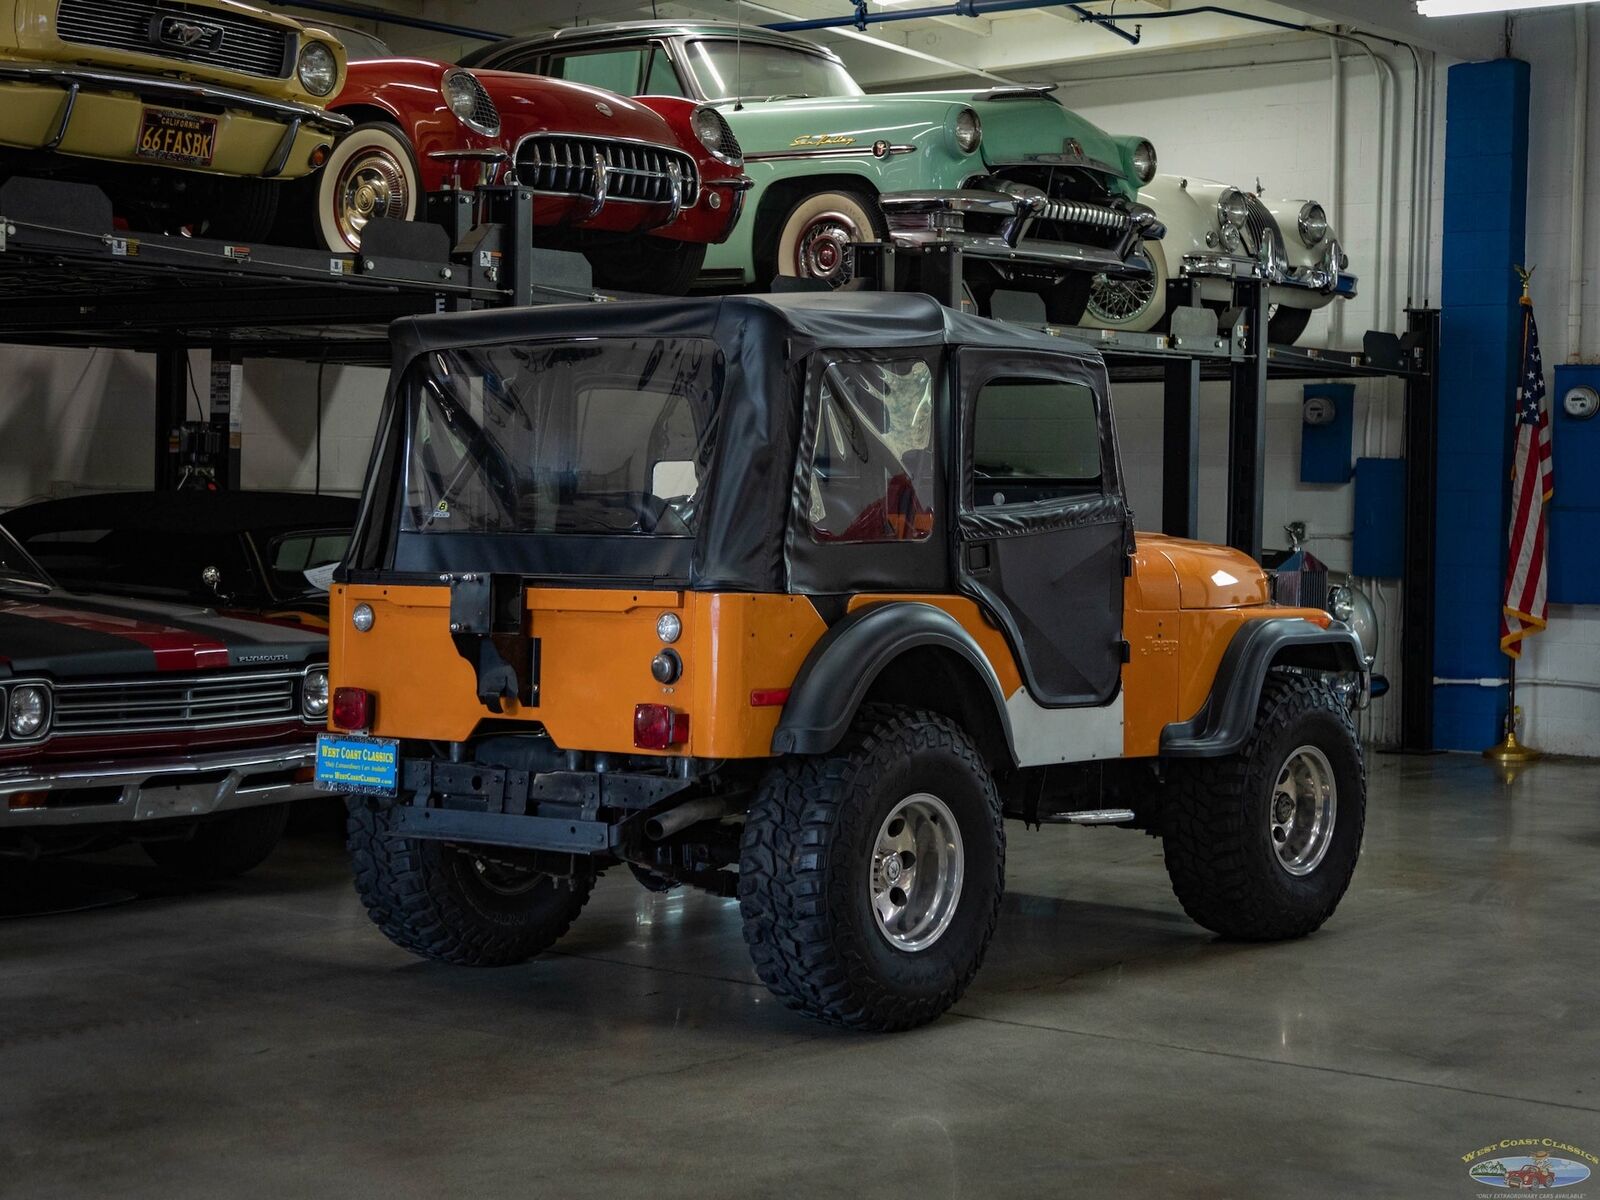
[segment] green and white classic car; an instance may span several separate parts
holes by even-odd
[[[1048,87],[1000,87],[987,90],[866,95],[834,53],[792,35],[731,23],[654,21],[572,28],[505,41],[473,52],[462,65],[554,76],[630,95],[677,94],[717,105],[742,143],[746,173],[755,181],[742,220],[726,243],[709,248],[705,283],[763,285],[777,274],[811,276],[845,287],[854,269],[849,243],[889,239],[900,245],[953,241],[963,247],[967,286],[981,309],[997,289],[1038,293],[1052,322],[1077,322],[1095,277],[1150,277],[1151,265],[1139,244],[1163,233],[1154,213],[1138,202],[1139,189],[1156,175],[1156,150],[1143,138],[1111,136],[1056,102]]]

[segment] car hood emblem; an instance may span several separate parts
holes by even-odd
[[[222,27],[189,20],[173,15],[163,15],[156,20],[155,39],[159,44],[190,50],[212,51],[219,47],[224,33]]]

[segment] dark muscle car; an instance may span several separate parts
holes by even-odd
[[[267,856],[283,830],[289,801],[312,796],[313,735],[324,724],[328,701],[325,636],[293,623],[223,615],[212,608],[63,590],[4,530],[0,532],[0,856],[73,853],[132,838],[163,866],[190,877],[217,878],[249,870]]]
[[[250,614],[326,628],[328,589],[313,582],[317,568],[330,566],[342,557],[358,510],[355,499],[297,493],[198,491],[102,493],[41,502],[7,512],[3,524],[51,577],[72,590],[215,607],[225,614]]]

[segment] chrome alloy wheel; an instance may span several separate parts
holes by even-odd
[[[1303,745],[1290,753],[1281,768],[1273,788],[1269,810],[1270,833],[1280,865],[1291,875],[1302,877],[1309,875],[1322,863],[1331,843],[1337,812],[1337,787],[1332,766],[1323,751],[1311,745]]]
[[[904,799],[891,810],[879,830],[873,852],[868,884],[870,898],[879,930],[893,947],[909,953],[928,949],[947,931],[958,907],[964,877],[964,851],[959,827],[949,807],[934,795],[919,792]]]
[[[851,243],[868,240],[851,217],[838,211],[827,211],[816,215],[802,229],[795,244],[796,275],[824,280],[835,288],[841,287],[850,281],[853,275],[853,257],[850,251]]]
[[[342,239],[352,247],[359,247],[364,227],[374,218],[405,219],[409,205],[407,173],[405,167],[387,150],[376,145],[357,152],[343,165],[333,193],[334,218]]]
[[[1128,278],[1114,278],[1102,273],[1094,276],[1090,288],[1087,310],[1091,317],[1103,323],[1117,323],[1133,321],[1144,314],[1156,299],[1156,280],[1154,275]]]

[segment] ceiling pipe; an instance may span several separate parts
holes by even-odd
[[[792,20],[769,24],[766,28],[782,32],[804,32],[851,27],[861,32],[871,25],[951,16],[976,18],[1007,12],[1064,7],[1086,22],[1099,25],[1131,44],[1137,45],[1141,37],[1137,31],[1131,34],[1113,24],[1113,18],[1092,12],[1073,0],[957,0],[953,3],[910,9],[869,12],[864,0],[857,0],[856,10],[852,15]]]
[[[1568,261],[1569,281],[1568,310],[1568,363],[1583,362],[1583,286],[1586,252],[1585,239],[1589,82],[1589,43],[1587,10],[1579,5],[1574,10],[1574,39],[1573,130],[1570,240]]]
[[[882,50],[894,53],[936,66],[955,74],[970,75],[987,79],[1005,85],[1014,84],[1014,79],[985,69],[943,58],[891,41],[883,40],[852,28],[840,28],[836,31],[841,35]],[[742,0],[741,7],[792,20],[793,14],[750,0]],[[766,28],[778,28],[772,24]]]

